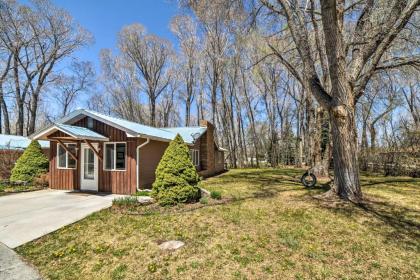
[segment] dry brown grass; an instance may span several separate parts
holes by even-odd
[[[368,202],[361,206],[345,203],[328,204],[312,197],[324,191],[321,187],[311,190],[305,189],[299,184],[298,178],[302,171],[295,169],[234,170],[204,182],[204,188],[221,191],[225,203],[179,207],[171,210],[150,206],[140,209],[131,209],[129,214],[119,209],[110,209],[94,214],[83,220],[21,247],[16,250],[39,268],[43,276],[48,279],[417,279],[420,271],[420,243],[419,236],[420,180],[405,178],[363,177],[363,189]],[[157,245],[160,241],[173,239],[182,240],[187,245],[176,252],[161,252]]]

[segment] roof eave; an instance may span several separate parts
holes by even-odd
[[[76,140],[81,140],[102,141],[109,141],[109,137],[103,137],[85,136],[77,135],[70,132],[64,128],[54,124],[47,127],[36,133],[32,134],[27,138],[29,138],[33,140],[44,140],[49,141],[52,139],[45,138],[41,138],[43,137],[53,130],[57,130],[63,132],[67,134]]]
[[[74,111],[67,116],[59,120],[59,123],[63,123],[64,124],[69,121],[75,118],[79,115],[81,114],[87,116],[88,116],[94,119],[99,120],[104,123],[113,127],[115,127],[125,132],[126,132],[127,137],[136,137],[133,135],[138,135],[138,133],[121,126],[114,122],[109,121],[96,115],[89,112],[83,109],[79,109],[79,110]]]

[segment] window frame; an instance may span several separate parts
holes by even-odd
[[[116,142],[104,142],[103,145],[103,170],[106,171],[126,171],[127,165],[127,142],[122,141],[118,141]],[[124,165],[124,169],[116,169],[117,152],[116,145],[117,144],[125,144],[125,152]],[[106,153],[106,145],[113,144],[114,148],[114,168],[112,169],[107,169],[106,166],[106,162],[107,158]]]
[[[69,157],[71,157],[67,151],[65,149],[66,161],[65,159],[66,166],[64,167],[62,167],[58,164],[60,163],[59,156],[59,150],[60,148],[64,149],[59,142],[58,144],[57,142],[56,153],[56,165],[57,169],[72,170],[78,169],[77,168],[78,164],[78,160],[75,160],[75,167],[68,167],[68,161]],[[77,143],[64,143],[64,144],[67,148],[69,145],[73,145],[75,146],[76,156],[77,154]]]
[[[192,162],[195,167],[199,167],[200,165],[200,151],[197,149],[190,149],[190,155]],[[194,155],[196,155],[197,163],[197,165],[194,159]]]

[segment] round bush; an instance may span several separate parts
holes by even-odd
[[[152,192],[152,196],[157,200],[160,205],[174,205],[180,203],[196,202],[200,197],[200,190],[197,184],[201,180],[192,162],[189,154],[189,150],[187,146],[180,135],[177,135],[175,139],[170,143],[158,165],[156,172],[156,179],[153,185]]]
[[[19,158],[16,163],[11,173],[10,181],[14,182],[19,181],[33,182],[35,178],[36,178],[48,172],[49,161],[47,157],[43,153],[40,144],[34,139]]]

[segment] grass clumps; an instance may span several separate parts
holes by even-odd
[[[149,196],[151,195],[151,191],[149,190],[139,190],[141,191],[137,191],[135,194],[135,196]]]
[[[134,196],[130,196],[126,197],[122,197],[113,199],[113,205],[116,206],[127,206],[134,205],[138,203],[137,198]]]
[[[154,197],[160,205],[164,206],[175,205],[179,203],[197,202],[200,197],[200,190],[198,186],[200,179],[195,167],[192,162],[189,154],[189,150],[187,146],[180,135],[178,134],[174,140],[170,143],[163,156],[156,170],[156,179],[153,185],[152,192],[152,197]]]
[[[199,201],[200,203],[205,205],[208,204],[208,198],[206,197],[201,197]]]
[[[16,164],[12,170],[10,180],[12,182],[24,181],[27,182],[33,182],[35,178],[36,178],[48,172],[49,161],[47,157],[43,153],[40,145],[37,140],[33,140],[24,152],[19,158],[16,163]]]
[[[210,195],[212,199],[215,199],[219,200],[223,197],[222,196],[220,191],[211,191]]]

